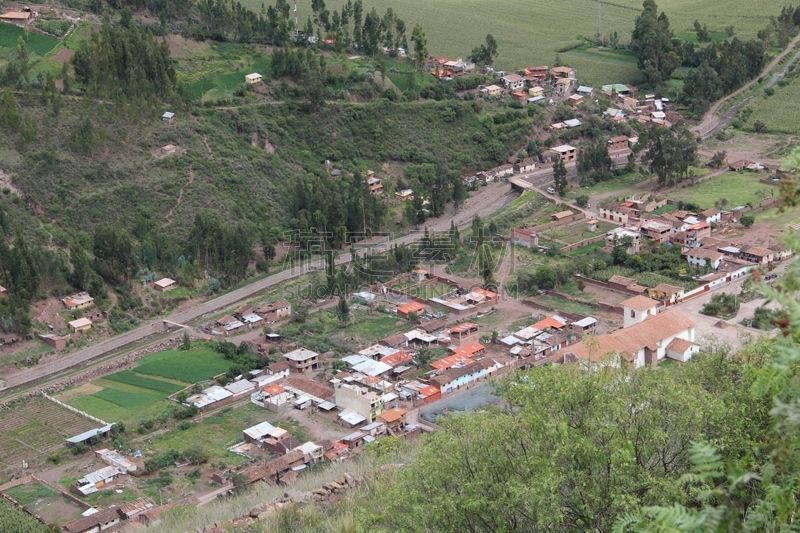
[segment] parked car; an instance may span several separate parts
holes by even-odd
[[[549,187],[546,189],[549,194],[555,194],[555,190],[551,187]]]

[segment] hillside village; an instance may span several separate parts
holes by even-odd
[[[330,467],[352,465],[443,430],[441,419],[451,412],[482,410],[498,403],[492,384],[530,369],[563,366],[588,375],[628,368],[648,370],[691,365],[700,352],[740,348],[762,337],[777,337],[784,317],[763,287],[781,284],[796,255],[785,239],[800,230],[797,212],[779,212],[781,190],[793,187],[796,172],[779,168],[775,160],[696,146],[716,134],[687,119],[687,105],[623,82],[594,87],[581,84],[580,71],[565,65],[535,65],[513,72],[425,54],[419,68],[438,88],[482,76],[456,96],[529,120],[525,144],[492,168],[449,168],[465,198],[443,200],[420,188],[396,164],[358,168],[332,149],[317,164],[331,185],[360,180],[363,233],[328,225],[322,212],[302,213],[317,225],[293,241],[249,243],[241,280],[212,289],[209,261],[191,277],[189,260],[181,254],[179,269],[134,268],[124,274],[128,287],[110,300],[93,289],[56,293],[32,308],[35,333],[6,340],[24,345],[25,356],[11,358],[1,379],[0,496],[24,514],[67,533],[132,532],[161,527],[176,513],[247,494],[256,483],[281,489],[285,496],[263,503],[231,522],[209,524],[202,532],[243,531],[287,508],[312,502],[332,504],[363,484],[349,472],[309,492],[296,489],[301,481]],[[197,119],[183,109],[161,106],[155,119],[160,141],[145,148],[156,165],[171,165],[190,154],[176,128]],[[250,105],[272,105],[276,83],[257,71],[237,76]],[[681,162],[659,174],[657,149],[682,139],[692,143]],[[48,10],[15,7],[0,14],[0,21],[26,28]],[[368,204],[377,212],[386,210],[391,231],[370,231],[366,223]],[[735,180],[744,191],[731,202],[714,188]],[[407,59],[405,47],[383,47],[384,56]],[[123,305],[138,305],[147,315],[117,314]],[[252,147],[269,151],[270,141],[254,133]],[[318,40],[327,52],[338,44],[329,37]],[[12,297],[0,285],[0,299]]]

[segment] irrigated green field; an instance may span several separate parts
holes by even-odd
[[[167,405],[166,400],[167,394],[153,390],[106,379],[100,379],[91,383],[95,392],[89,394],[77,396],[67,400],[68,404],[108,422],[120,421],[132,424],[142,419],[152,418],[163,412]]]
[[[221,355],[208,346],[199,344],[188,351],[168,350],[151,355],[141,359],[135,369],[136,373],[158,376],[186,383],[193,383],[209,379],[224,372],[230,367],[230,363],[222,358]]]
[[[58,39],[31,31],[26,31],[22,28],[9,24],[0,24],[0,48],[11,48],[16,52],[19,37],[22,35],[26,42],[25,45],[28,52],[43,56],[58,44]]]
[[[749,202],[757,202],[763,198],[758,193],[764,193],[768,198],[771,192],[778,194],[777,187],[760,183],[759,179],[765,175],[751,172],[729,172],[701,182],[693,187],[688,187],[668,193],[669,197],[676,200],[690,201],[705,209],[713,207],[718,200],[725,198],[729,209],[736,206],[745,205]]]
[[[430,55],[466,58],[474,47],[482,43],[488,32],[495,37],[499,46],[498,68],[515,69],[537,64],[553,64],[558,51],[578,44],[582,35],[593,39],[596,33],[597,2],[593,0],[539,0],[535,2],[524,0],[442,0],[434,1],[406,0],[364,0],[365,12],[374,7],[382,15],[389,6],[405,22],[409,30],[419,23],[426,33]],[[766,25],[769,17],[778,15],[786,0],[766,0],[755,8],[753,4],[744,0],[660,0],[658,4],[667,14],[677,35],[691,30],[694,19],[706,24],[715,37],[728,26],[732,24],[740,37],[749,38]],[[633,82],[637,80],[635,66],[625,61],[603,62],[579,52],[560,53],[560,59],[576,69],[581,82],[592,85],[616,82]],[[603,33],[608,35],[616,31],[621,42],[627,43],[636,17],[642,8],[642,0],[603,0],[601,4]],[[309,2],[298,2],[298,19],[303,22],[312,14]],[[261,8],[261,0],[244,0],[243,4],[258,12]],[[344,2],[328,2],[328,10],[339,9]]]

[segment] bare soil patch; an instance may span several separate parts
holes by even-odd
[[[103,387],[98,386],[91,383],[86,383],[84,384],[65,392],[56,397],[59,401],[66,403],[75,398],[93,394],[103,390]]]
[[[54,55],[52,59],[64,63],[69,64],[74,54],[72,50],[64,48],[60,50]]]
[[[179,35],[170,35],[160,39],[162,40],[166,40],[172,57],[178,59],[185,59],[206,53],[209,48],[209,44],[206,42],[200,42],[185,38]]]
[[[49,297],[47,299],[35,302],[30,307],[29,316],[32,321],[37,321],[47,325],[52,325],[55,331],[66,332],[66,322],[59,313],[65,309],[61,301],[55,297]]]

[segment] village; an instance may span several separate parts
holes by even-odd
[[[621,249],[626,257],[666,247],[678,250],[693,287],[662,282],[648,286],[629,276],[615,275],[603,280],[576,273],[572,277],[593,300],[548,289],[514,299],[501,283],[488,287],[479,277],[447,274],[444,264],[418,262],[410,272],[347,292],[349,308],[370,317],[390,317],[395,331],[346,355],[312,350],[299,337],[286,335],[282,329],[293,320],[293,294],[248,302],[192,324],[163,324],[198,343],[231,342],[270,362],[232,377],[221,373],[168,396],[177,409],[191,409],[199,424],[223,410],[260,409],[264,420],[230,433],[225,451],[245,459],[237,468],[208,464],[199,471],[207,490],[169,496],[166,502],[144,497],[134,487],[167,466],[187,477],[197,464],[184,457],[155,470],[146,467],[149,458],[144,441],[125,451],[111,449],[118,426],[52,397],[62,407],[90,418],[98,426],[65,439],[67,448],[84,447],[91,451],[90,468],[68,486],[30,474],[0,487],[4,491],[35,482],[65,497],[84,516],[61,526],[65,533],[92,533],[133,524],[155,525],[163,512],[177,505],[201,505],[236,492],[238,483],[264,483],[289,487],[305,472],[325,462],[347,462],[381,439],[414,439],[436,430],[437,405],[449,397],[457,404],[460,393],[482,387],[506,373],[541,365],[575,364],[590,372],[607,366],[657,367],[664,364],[686,364],[716,336],[734,344],[742,342],[740,333],[757,336],[761,331],[700,313],[715,294],[743,295],[746,279],[774,280],[795,253],[776,242],[758,243],[748,237],[742,218],[778,205],[774,196],[743,205],[685,209],[668,189],[611,196],[582,205],[557,195],[552,186],[555,163],[563,163],[573,176],[580,148],[560,141],[563,132],[579,132],[589,113],[583,104],[602,94],[611,104],[594,118],[620,125],[632,120],[646,127],[668,128],[682,119],[669,100],[622,83],[595,88],[580,85],[575,69],[564,66],[530,66],[517,73],[493,72],[497,82],[475,91],[488,101],[511,97],[522,106],[566,104],[576,117],[545,125],[552,145],[537,155],[514,156],[496,168],[464,173],[463,183],[474,189],[492,186],[517,199],[526,194],[544,198],[548,204],[547,220],[516,225],[500,238],[502,248],[513,254],[548,254],[556,245],[549,233],[574,229],[581,238],[560,248],[561,254],[591,245],[610,255]],[[64,350],[70,340],[86,337],[107,319],[86,291],[61,298],[64,309],[72,313],[62,332],[54,329],[37,337],[54,350]],[[430,72],[445,82],[476,70],[473,63],[432,57],[425,63]],[[740,159],[724,163],[730,171],[742,172],[771,189],[778,185],[767,163]],[[414,200],[414,189],[401,187],[388,194],[381,174],[368,169],[364,178],[370,192],[398,203]],[[639,137],[620,134],[607,140],[608,153],[617,168],[627,164]],[[93,493],[135,491],[137,498],[104,506],[86,503]],[[545,293],[592,308],[593,312],[573,312],[536,301]],[[144,289],[163,294],[178,288],[176,280],[160,277],[143,283]],[[153,150],[154,158],[181,153],[174,144]],[[744,304],[750,312],[766,302],[762,295],[752,295]],[[333,301],[315,302],[311,315],[329,313]],[[288,417],[306,429],[293,432],[277,425]],[[250,85],[261,84],[262,76],[253,72],[244,79]],[[327,160],[327,173],[336,178],[343,173]],[[170,125],[177,115],[167,110],[161,120]]]

